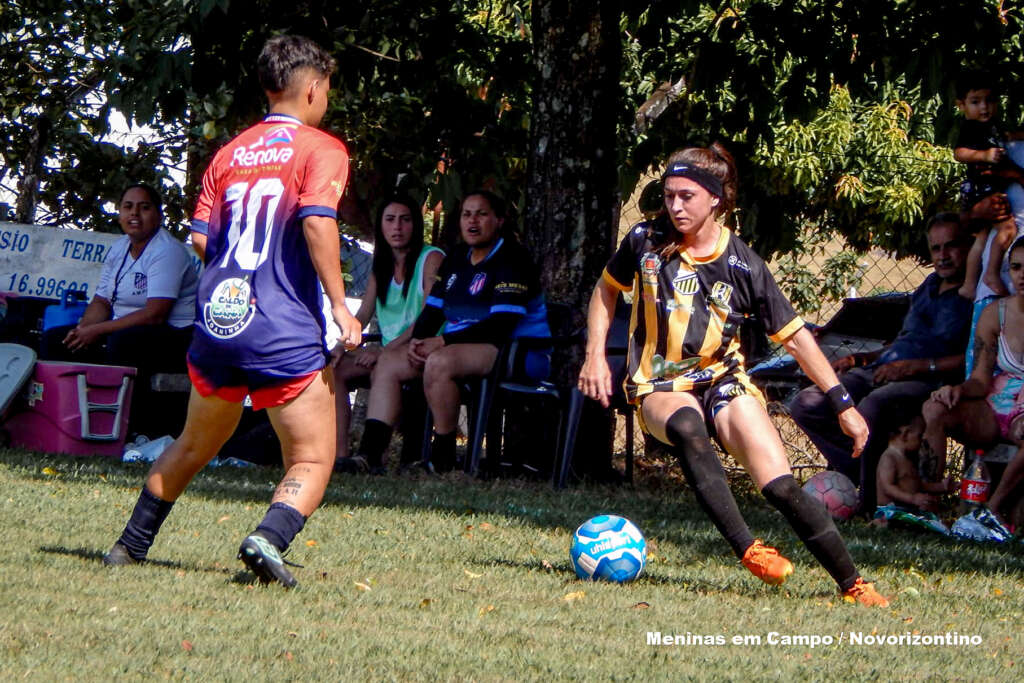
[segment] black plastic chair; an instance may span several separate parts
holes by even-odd
[[[556,349],[578,343],[582,336],[582,331],[559,334],[571,326],[571,309],[565,305],[547,302],[549,326],[553,332],[552,338],[521,337],[513,340],[501,349],[490,374],[482,377],[465,379],[462,388],[462,402],[468,405],[469,429],[467,453],[463,463],[465,472],[475,476],[480,474],[480,464],[483,457],[485,436],[487,441],[487,458],[493,471],[502,450],[505,410],[508,400],[514,397],[519,404],[524,400],[539,400],[554,411],[558,436],[553,454],[553,479],[558,470],[565,405],[565,392],[550,381],[533,382],[518,376],[516,370],[522,356],[531,350]],[[432,417],[428,409],[424,427],[423,461],[425,465],[430,459],[430,441],[433,424]]]
[[[612,394],[609,407],[625,417],[626,447],[626,458],[624,478],[628,482],[632,482],[634,465],[634,407],[628,403],[622,386],[626,370],[626,356],[628,347],[630,307],[620,297],[609,330],[605,350],[612,373]],[[584,406],[587,397],[577,388],[572,388],[567,408],[566,428],[559,453],[559,459],[553,482],[556,489],[566,488],[575,450],[578,429]]]

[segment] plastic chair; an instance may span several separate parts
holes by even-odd
[[[613,378],[612,385],[611,408],[625,417],[626,447],[625,480],[632,483],[634,464],[634,409],[626,400],[622,384],[626,369],[626,355],[628,348],[630,307],[620,297],[608,334],[605,350]],[[587,398],[579,389],[574,387],[571,392],[567,409],[566,427],[553,480],[556,489],[562,489],[566,487],[576,444],[577,433],[585,402]]]
[[[565,305],[547,302],[549,326],[554,333],[551,337],[540,338],[524,337],[514,339],[501,349],[489,375],[465,380],[462,389],[463,402],[469,407],[469,436],[467,454],[463,464],[466,472],[474,476],[479,474],[485,435],[487,439],[488,460],[496,461],[501,451],[506,401],[514,396],[518,404],[525,400],[539,400],[554,411],[558,436],[552,458],[555,473],[560,453],[565,401],[565,392],[549,381],[532,382],[516,376],[516,367],[522,355],[532,350],[554,349],[577,343],[583,337],[580,331],[567,334],[558,334],[571,326],[571,309]],[[430,438],[433,424],[429,409],[424,430],[423,463],[429,462]]]

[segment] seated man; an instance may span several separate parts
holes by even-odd
[[[840,379],[868,424],[871,434],[859,462],[852,458],[853,444],[849,437],[842,433],[828,398],[816,387],[812,386],[798,393],[789,406],[791,416],[827,459],[830,468],[841,472],[860,484],[862,505],[869,510],[875,500],[875,471],[879,455],[886,448],[889,431],[918,412],[930,393],[962,370],[972,304],[957,293],[964,276],[965,258],[968,246],[959,216],[952,213],[940,213],[928,221],[926,233],[934,270],[914,293],[900,333],[892,344],[878,352],[854,354],[835,361],[833,368],[843,372]]]
[[[1009,248],[1010,279],[1016,294],[996,300],[985,308],[978,323],[974,341],[975,363],[971,376],[962,384],[944,386],[934,392],[923,407],[926,426],[923,451],[932,453],[942,472],[945,462],[947,435],[952,435],[976,447],[993,445],[1003,439],[1015,443],[1018,449],[989,501],[990,510],[998,517],[1009,512],[1013,491],[1024,477],[1024,355],[1024,237],[1017,239]]]

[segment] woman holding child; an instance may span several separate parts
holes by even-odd
[[[944,386],[936,390],[924,405],[923,412],[926,422],[925,447],[938,457],[940,464],[944,465],[947,433],[953,432],[968,444],[989,444],[1004,440],[1016,443],[1018,449],[989,501],[989,509],[996,517],[984,521],[1000,525],[1000,533],[1011,536],[1001,516],[1006,513],[1009,496],[1024,477],[1024,362],[1024,236],[1013,241],[1008,254],[1010,279],[1016,293],[990,303],[981,314],[974,339],[975,363],[969,378],[961,384]]]
[[[737,183],[734,161],[718,143],[708,148],[685,148],[670,156],[664,176],[664,211],[654,220],[636,225],[625,238],[597,284],[589,306],[587,354],[579,379],[580,390],[607,407],[613,381],[603,349],[619,292],[634,293],[625,388],[627,396],[636,407],[643,430],[670,446],[703,509],[750,572],[769,584],[782,584],[794,568],[778,551],[754,539],[740,513],[710,439],[709,430],[746,469],[764,496],[784,515],[806,546],[837,582],[841,591],[868,606],[888,606],[888,601],[860,577],[827,511],[803,492],[793,478],[783,444],[766,411],[763,397],[745,373],[737,335],[740,322],[752,313],[763,317],[772,339],[782,344],[808,375],[830,397],[844,432],[853,438],[855,454],[863,448],[869,432],[866,425],[812,337],[778,287],[763,261],[722,223],[735,204]]]
[[[349,383],[353,380],[369,376],[383,353],[392,353],[401,357],[406,355],[412,334],[412,326],[423,307],[426,295],[433,285],[445,253],[440,249],[424,244],[424,225],[421,207],[407,197],[395,196],[387,199],[381,204],[376,216],[372,270],[356,317],[364,327],[375,313],[380,327],[382,348],[359,348],[343,354],[335,367],[337,430],[336,468],[342,471],[357,472],[369,469],[369,464],[362,458],[348,457],[348,436],[351,417],[349,398]],[[382,464],[373,464],[374,472],[382,472]]]

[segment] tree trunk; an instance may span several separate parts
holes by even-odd
[[[29,143],[29,148],[25,158],[24,167],[25,173],[18,184],[18,192],[14,220],[19,223],[33,224],[38,200],[39,187],[41,182],[45,152],[48,148],[52,123],[48,114],[42,113],[36,120]]]
[[[533,52],[535,65],[528,181],[524,231],[527,244],[537,260],[549,301],[568,305],[573,314],[573,329],[583,322],[591,291],[612,251],[618,220],[619,199],[618,186],[617,118],[619,113],[621,46],[619,34],[620,0],[542,0],[532,3]],[[582,361],[582,347],[576,347],[567,356],[555,360],[554,378],[558,385],[572,387]],[[598,435],[599,445],[581,443],[579,452],[611,452],[607,415],[602,424],[581,425],[580,443],[586,434]],[[596,469],[604,469],[604,464],[595,462]]]
[[[618,220],[617,145],[616,133],[619,91],[620,52],[618,0],[545,0],[533,3],[533,34],[535,67],[525,230],[527,244],[538,260],[549,299],[570,305],[581,321],[591,290],[611,253]]]

